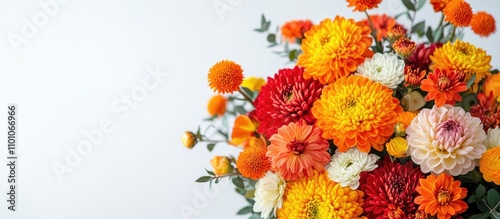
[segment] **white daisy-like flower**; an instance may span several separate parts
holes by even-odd
[[[285,181],[279,174],[268,171],[264,177],[258,180],[257,184],[256,182],[254,197],[255,203],[253,207],[253,211],[257,212],[261,212],[261,218],[268,218],[272,215],[272,216],[276,216],[276,211],[282,207],[283,203],[283,195],[285,191],[286,183]]]
[[[398,85],[402,83],[404,79],[404,72],[405,64],[403,60],[397,58],[396,54],[390,53],[375,53],[372,58],[368,58],[360,65],[357,68],[356,74],[363,76],[373,81],[378,82],[390,88],[391,89],[395,89]]]
[[[488,129],[486,140],[485,139],[484,143],[487,149],[490,149],[496,147],[500,147],[500,127],[497,127],[493,129],[492,128]]]
[[[356,190],[359,186],[360,173],[367,171],[372,171],[379,166],[376,163],[379,158],[377,155],[365,153],[360,151],[356,148],[352,148],[347,151],[343,153],[337,150],[333,156],[331,161],[327,168],[328,175],[331,180],[338,183],[343,187],[349,186],[352,190]]]

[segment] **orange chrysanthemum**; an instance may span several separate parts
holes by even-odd
[[[395,51],[397,55],[404,59],[405,59],[412,55],[415,51],[417,47],[416,43],[413,41],[405,37],[404,37],[395,41],[392,46]]]
[[[486,12],[482,11],[480,11],[473,15],[471,22],[470,21],[471,28],[473,32],[482,37],[487,37],[496,31],[496,23],[494,17],[490,14]]]
[[[314,170],[318,171],[322,173],[326,164],[330,161],[330,154],[327,152],[329,145],[327,141],[321,137],[321,131],[319,128],[312,125],[308,125],[304,122],[293,122],[278,129],[278,132],[269,139],[271,143],[268,147],[267,156],[271,159],[273,171],[278,172],[286,180],[295,180],[307,176],[311,176]]]
[[[226,105],[227,99],[222,95],[214,95],[209,101],[207,108],[207,110],[211,116],[221,116],[225,113],[226,109]]]
[[[431,73],[422,82],[420,88],[424,91],[428,92],[426,96],[426,101],[435,100],[435,105],[438,107],[448,104],[454,105],[456,100],[461,102],[462,98],[458,93],[467,90],[466,84],[462,81],[462,77],[461,73],[451,70],[444,70],[436,69]]]
[[[466,76],[464,81],[468,81],[475,73],[476,76],[474,90],[477,90],[477,84],[485,77],[490,75],[489,71],[492,66],[490,64],[491,56],[487,55],[486,51],[480,48],[477,48],[472,44],[457,39],[454,43],[448,42],[442,46],[435,49],[434,53],[430,57],[432,63],[429,69],[433,70],[437,68],[449,70],[456,70],[465,73]]]
[[[254,121],[249,117],[245,115],[239,115],[235,120],[231,135],[231,141],[228,143],[235,146],[241,146],[250,138],[254,136],[258,126],[255,121]]]
[[[449,22],[453,25],[457,27],[465,27],[469,25],[473,16],[472,8],[471,8],[470,4],[466,2],[463,0],[452,0],[448,2],[443,10],[443,13],[445,17],[445,21]]]
[[[210,68],[208,75],[208,81],[209,85],[215,92],[224,93],[231,93],[238,90],[243,80],[243,71],[240,65],[232,61],[227,60],[223,60],[218,62]]]
[[[483,178],[488,182],[493,182],[497,185],[500,185],[500,147],[495,147],[491,149],[490,149],[485,152],[480,160],[479,164],[479,168],[482,174],[483,174]]]
[[[467,196],[467,189],[460,187],[461,182],[457,180],[456,182],[453,177],[443,173],[438,176],[438,177],[432,174],[428,176],[424,179],[420,179],[420,185],[415,190],[421,195],[415,198],[415,203],[420,205],[418,209],[433,216],[437,216],[438,219],[448,219],[455,215],[465,212],[468,207],[467,203],[461,200]]]
[[[373,40],[370,36],[371,28],[362,22],[356,22],[352,19],[347,19],[337,16],[335,20],[325,19],[318,25],[313,26],[310,31],[306,32],[306,37],[302,43],[301,48],[303,52],[298,58],[297,65],[305,67],[304,78],[308,79],[312,78],[319,81],[323,84],[329,84],[342,77],[348,76],[356,70],[357,66],[363,63],[366,58],[371,58],[374,53],[370,49]]]
[[[418,113],[413,112],[409,112],[405,111],[397,114],[398,116],[397,121],[402,123],[404,126],[404,128],[407,128]]]
[[[249,178],[255,180],[257,180],[263,177],[267,171],[271,170],[271,164],[270,160],[266,155],[267,150],[266,147],[247,147],[239,153],[236,164],[236,167],[243,177]]]
[[[362,12],[378,7],[378,4],[380,4],[382,0],[347,0],[348,4],[349,3],[348,7],[354,7],[353,11],[357,11]]]
[[[397,113],[402,111],[401,107],[398,99],[392,96],[392,90],[381,84],[372,81],[362,76],[351,76],[346,78],[341,78],[334,83],[327,86],[323,89],[321,98],[315,102],[312,111],[313,115],[317,118],[317,126],[323,130],[322,136],[327,139],[333,139],[335,144],[341,152],[345,152],[351,147],[357,146],[360,151],[369,152],[371,147],[377,150],[381,151],[385,142],[391,137],[394,132],[394,127],[397,122]]]
[[[304,38],[304,33],[308,31],[312,26],[312,22],[309,20],[295,20],[287,22],[282,26],[281,30],[282,36],[283,34],[283,39],[289,41],[290,43],[294,43],[298,40],[300,40]]]
[[[406,37],[407,31],[405,27],[404,29],[404,26],[397,23],[395,23],[393,24],[388,26],[386,35],[390,42],[393,42],[401,38]]]
[[[435,12],[438,12],[443,10],[447,4],[447,3],[451,1],[452,0],[430,0],[430,2],[432,5]]]
[[[387,36],[387,33],[389,29],[389,27],[393,27],[396,23],[396,21],[394,18],[390,17],[385,14],[380,14],[382,15],[370,15],[370,19],[372,23],[376,33],[377,41],[381,41],[383,38]],[[365,19],[364,21],[366,25],[370,25],[368,20]]]

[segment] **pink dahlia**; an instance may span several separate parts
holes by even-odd
[[[411,162],[408,162],[404,165],[384,160],[380,166],[380,167],[371,172],[366,173],[363,177],[362,182],[361,189],[365,194],[366,199],[363,208],[369,219],[370,218],[412,218],[415,214],[418,208],[418,207],[414,202],[415,197],[419,195],[415,188],[419,185],[419,179],[425,177],[423,173],[419,169],[412,166]]]
[[[479,159],[486,150],[484,143],[486,136],[483,126],[480,119],[472,116],[461,108],[452,106],[447,104],[441,107],[434,106],[432,109],[423,109],[412,121],[410,125],[406,130],[409,147],[408,150],[414,163],[420,165],[421,170],[425,173],[431,172],[437,174],[444,173],[455,176],[467,173],[476,167],[476,160]]]
[[[320,82],[312,79],[303,79],[304,68],[296,66],[294,69],[282,69],[272,78],[269,77],[267,84],[263,86],[259,95],[255,101],[256,115],[260,124],[257,131],[269,138],[276,133],[278,128],[291,122],[296,122],[303,120],[308,124],[312,124],[316,121],[310,110],[315,100],[320,97],[323,86]]]

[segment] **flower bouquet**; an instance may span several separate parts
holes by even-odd
[[[261,25],[256,31],[265,34],[270,47],[284,49],[275,53],[288,58],[296,67],[281,69],[268,78],[244,77],[242,67],[234,61],[222,60],[209,69],[208,84],[217,93],[208,102],[208,126],[183,133],[182,142],[188,149],[204,142],[210,152],[217,144],[227,144],[242,149],[237,156],[215,156],[210,162],[213,168],[195,181],[217,183],[226,178],[233,182],[237,190],[249,203],[236,214],[249,214],[251,218],[440,218],[500,218],[500,74],[492,68],[490,55],[484,50],[464,40],[463,29],[468,28],[484,38],[496,31],[494,17],[486,12],[474,12],[468,2],[460,0],[403,0],[406,10],[396,16],[369,14],[369,10],[377,7],[381,0],[347,0],[348,6],[367,15],[366,19],[358,21],[340,16],[324,19],[318,25],[306,20],[289,21],[273,32],[269,31],[271,22],[262,16]],[[429,3],[442,19],[434,26],[414,20],[421,8]],[[398,24],[399,17],[407,17],[411,25]]]

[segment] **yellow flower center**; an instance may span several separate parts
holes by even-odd
[[[305,215],[305,219],[319,219],[322,217],[319,217],[319,208],[318,204],[319,204],[317,200],[312,200],[307,203],[304,210]]]
[[[441,188],[438,193],[437,198],[438,203],[442,205],[446,205],[450,202],[452,197],[451,196],[449,192],[445,188]]]

